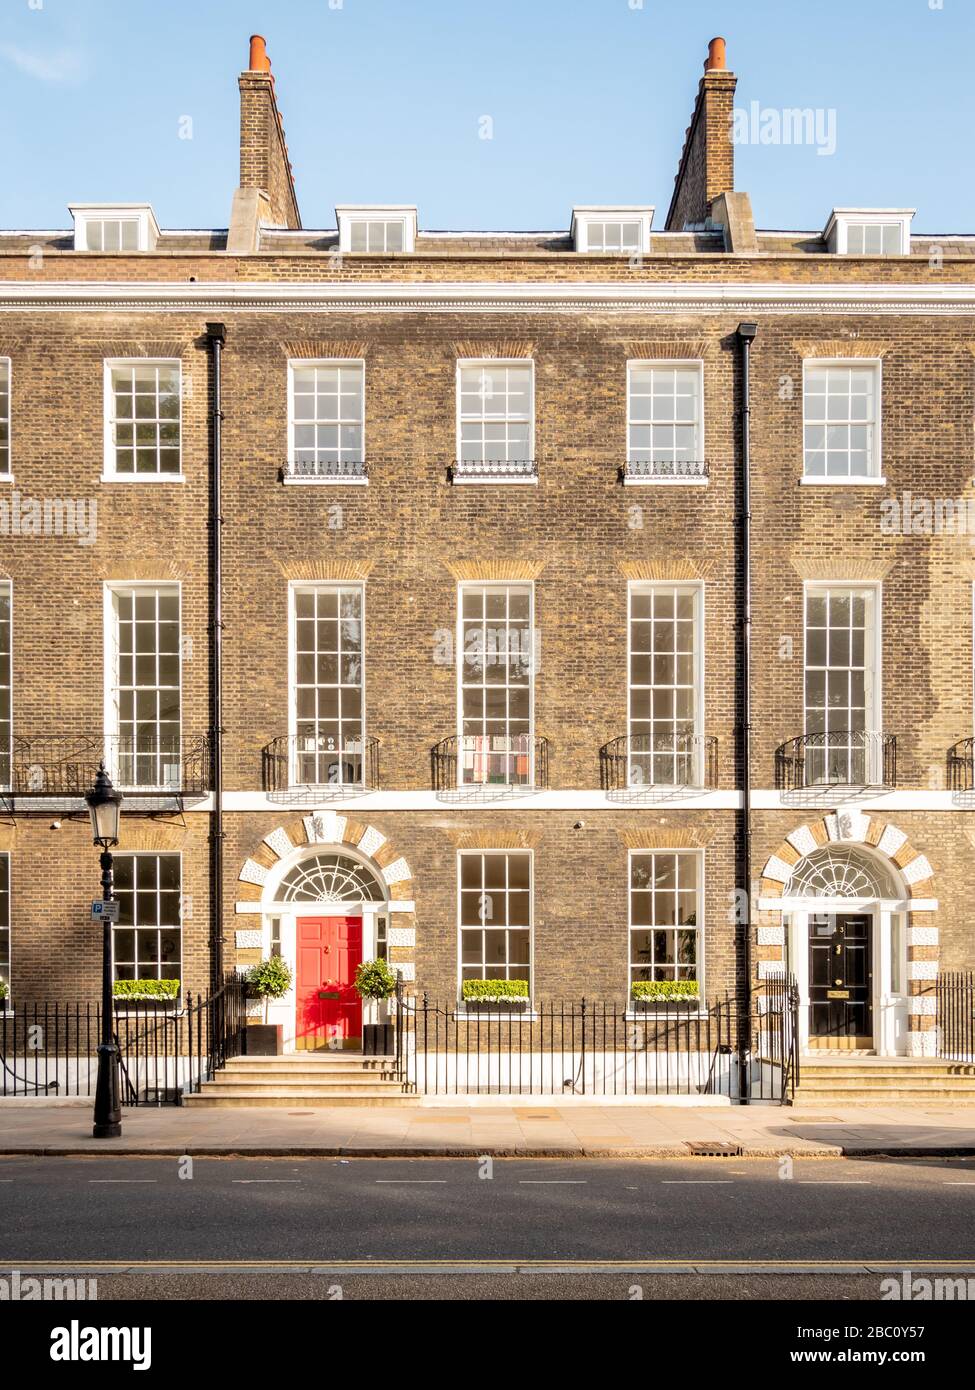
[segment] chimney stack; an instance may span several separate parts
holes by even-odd
[[[268,220],[278,226],[300,229],[301,222],[281,117],[277,108],[274,80],[264,38],[258,34],[250,37],[249,66],[239,77],[240,103],[240,190],[255,190],[259,200],[266,203]]]
[[[715,37],[710,43],[691,123],[687,131],[665,229],[669,231],[682,231],[687,225],[704,223],[711,215],[713,203],[720,195],[734,193],[734,157],[733,126],[734,96],[737,80],[735,74],[727,69],[725,38]]]

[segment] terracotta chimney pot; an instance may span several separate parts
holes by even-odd
[[[714,37],[709,44],[708,58],[703,67],[706,72],[726,69],[726,40],[721,37]]]
[[[266,51],[266,41],[261,35],[253,35],[250,39],[249,71],[269,73],[271,68],[271,64]]]

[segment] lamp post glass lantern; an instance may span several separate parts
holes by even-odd
[[[101,1036],[99,1044],[93,1131],[93,1137],[118,1137],[121,1133],[121,1123],[119,1075],[120,1057],[114,1034],[113,1011],[112,926],[109,913],[105,913],[102,920],[103,934]],[[94,844],[102,850],[100,857],[102,897],[104,903],[114,902],[113,856],[110,851],[118,842],[122,794],[115,789],[103,762],[100,762],[92,790],[85,797],[90,814]]]

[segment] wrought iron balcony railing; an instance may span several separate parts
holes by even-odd
[[[636,799],[642,794],[682,790],[708,790],[717,787],[717,737],[678,733],[646,733],[618,737],[600,748],[601,786],[609,794],[624,795]]]
[[[321,797],[339,797],[360,794],[377,789],[379,784],[379,740],[371,737],[354,737],[341,740],[325,734],[300,734],[274,738],[262,751],[264,789],[269,793],[310,792]]]
[[[456,460],[451,467],[450,474],[452,483],[479,482],[532,482],[537,479],[538,473],[536,460]]]
[[[624,483],[657,481],[676,482],[707,482],[710,470],[709,462],[705,460],[693,460],[629,459],[621,466],[621,479]]]
[[[777,789],[785,791],[831,787],[890,788],[896,786],[896,736],[879,731],[849,730],[832,730],[808,734],[791,739],[778,748],[775,755],[775,777]]]
[[[969,737],[959,741],[949,749],[947,757],[947,773],[949,790],[953,792],[972,792],[975,788],[975,738]]]
[[[134,736],[66,735],[14,736],[7,778],[3,779],[6,790],[12,795],[24,797],[81,797],[91,788],[99,763],[103,759],[116,787],[128,796],[166,796],[205,795],[211,784],[210,740],[205,736],[158,735],[154,733]]]
[[[441,794],[453,793],[459,795],[500,795],[548,788],[548,739],[525,734],[509,735],[455,735],[440,741],[431,751],[434,790]]]
[[[317,483],[344,482],[363,483],[368,481],[368,472],[366,460],[303,459],[288,459],[282,467],[282,478],[285,483]]]

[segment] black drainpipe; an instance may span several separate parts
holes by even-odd
[[[212,354],[212,392],[209,527],[210,531],[209,596],[210,721],[209,736],[211,777],[210,782],[213,801],[209,847],[211,899],[210,908],[210,941],[211,983],[213,990],[219,989],[223,976],[223,845],[224,839],[222,798],[223,786],[222,748],[223,723],[222,708],[222,545],[221,428],[223,418],[221,384],[221,353],[225,340],[225,329],[223,323],[206,323],[206,335]]]
[[[751,637],[752,615],[751,577],[750,427],[750,347],[757,335],[757,324],[744,322],[738,325],[737,336],[741,350],[741,481],[738,514],[738,547],[740,559],[741,610],[739,663],[741,684],[738,753],[742,789],[738,838],[739,848],[739,871],[737,880],[743,891],[738,898],[742,919],[739,924],[741,980],[739,1014],[739,1100],[744,1105],[750,1101],[749,1068],[751,993],[751,764]]]

